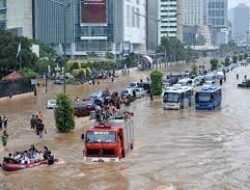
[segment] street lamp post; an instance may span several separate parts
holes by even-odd
[[[63,56],[64,58],[63,63],[64,67],[63,72],[63,91],[65,95],[66,91],[66,84],[65,75],[66,59],[66,39],[67,23],[67,19],[66,21],[67,15],[67,11],[69,7],[73,4],[81,3],[81,1],[79,0],[71,2],[68,2],[68,0],[65,0],[62,2],[55,0],[48,0],[51,1],[51,2],[59,5],[63,8],[64,14],[64,27],[63,31],[64,29],[63,50]]]

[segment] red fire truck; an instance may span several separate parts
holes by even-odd
[[[109,120],[101,124],[95,121],[92,127],[86,130],[86,132],[82,135],[82,139],[85,145],[85,150],[83,151],[84,159],[85,161],[94,162],[118,162],[120,159],[125,157],[129,151],[133,149],[134,145],[134,128],[133,113],[126,112],[119,116]]]

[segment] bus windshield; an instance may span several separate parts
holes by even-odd
[[[197,101],[200,102],[210,102],[212,98],[212,95],[209,93],[197,93],[196,96]]]
[[[86,139],[87,143],[115,143],[116,141],[116,133],[113,131],[88,131],[86,135]]]
[[[164,101],[163,99],[164,103],[178,103],[180,100],[180,94],[176,93],[165,93],[164,96]]]

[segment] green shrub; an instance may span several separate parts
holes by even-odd
[[[247,53],[244,53],[244,59],[247,59],[248,55]]]
[[[230,60],[227,56],[227,58],[225,58],[225,61],[223,65],[225,66],[229,66],[230,64]]]
[[[50,66],[51,70],[56,67],[56,64],[54,60],[50,59],[40,59],[36,65],[36,69],[35,67],[36,72],[43,74],[47,72],[48,72],[48,66]]]
[[[244,55],[240,54],[239,57],[239,61],[242,61],[244,59]]]
[[[86,78],[89,78],[87,79],[91,78],[91,69],[90,68],[86,68]]]
[[[29,68],[24,68],[20,70],[20,74],[21,73],[27,78],[35,78],[37,74],[36,72]]]
[[[198,66],[196,65],[192,65],[191,74],[191,75],[196,77],[196,75],[197,77],[199,73],[198,72]]]
[[[163,73],[157,70],[155,71],[153,71],[150,75],[152,83],[152,89],[153,95],[161,95],[162,91],[162,83]]]
[[[78,77],[80,72],[80,69],[75,69],[70,73],[72,74],[74,78]]]
[[[233,63],[237,63],[238,59],[238,56],[234,55],[233,58]]]
[[[81,64],[80,63],[76,61],[72,62],[73,61],[68,61],[66,64],[66,71],[71,72],[76,69],[81,69]]]
[[[68,96],[64,94],[59,94],[57,97],[57,107],[55,110],[55,118],[57,130],[60,133],[65,133],[70,131],[74,129],[75,125],[74,116],[74,110],[72,106],[72,102]]]
[[[214,58],[215,59],[211,59],[210,61],[211,67],[211,71],[213,71],[217,69],[218,69],[219,65],[219,64],[218,60]]]

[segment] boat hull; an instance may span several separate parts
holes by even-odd
[[[46,164],[48,164],[48,160],[42,160],[40,161],[35,163],[25,164],[14,164],[6,163],[2,163],[2,169],[5,171],[15,171],[23,169],[30,168]]]

